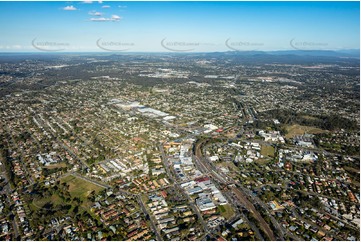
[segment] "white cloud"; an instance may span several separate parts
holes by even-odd
[[[127,8],[127,6],[123,5],[118,5],[119,8]]]
[[[102,17],[96,18],[90,18],[90,21],[97,22],[116,22],[121,20],[121,17],[117,15],[112,15],[111,18],[106,18]]]
[[[3,46],[0,46],[0,49],[13,50],[25,49],[24,48],[24,46],[20,45],[7,45]]]
[[[94,2],[92,1],[83,1],[82,3],[88,4],[92,4]]]
[[[90,21],[99,22],[105,22],[110,20],[107,18],[102,17],[100,18],[90,18]]]
[[[67,6],[62,9],[68,11],[74,11],[78,9],[71,5],[69,6]]]
[[[118,21],[122,18],[120,16],[116,15],[112,15],[111,19],[113,19],[114,21]]]
[[[102,1],[98,1],[99,4],[102,4],[104,2]]]
[[[106,5],[102,6],[102,8],[110,8],[110,6],[109,5]]]
[[[95,11],[91,11],[87,14],[94,16],[102,16],[102,13]]]

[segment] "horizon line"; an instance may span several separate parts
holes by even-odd
[[[359,51],[360,53],[361,48],[347,48],[345,49],[314,49],[310,50],[294,49],[288,49],[266,50],[234,50],[212,51],[115,51],[117,50],[111,51],[103,51],[99,50],[99,51],[94,50],[74,51],[37,51],[33,50],[15,51],[10,50],[8,51],[0,51],[0,54],[5,53],[9,54],[12,53],[38,53],[38,54],[42,53],[46,54],[53,53],[51,54],[72,53],[115,53],[119,54],[126,53],[179,53],[183,54],[206,53],[230,53],[235,52],[233,53],[255,52],[284,52],[288,51],[299,52],[310,52],[314,51],[329,52],[352,51]]]

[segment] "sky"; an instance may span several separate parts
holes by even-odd
[[[360,2],[354,2],[109,2],[103,1],[67,2],[0,2],[0,52],[46,51],[51,52],[84,52],[89,51],[104,52],[108,51],[151,52],[203,52],[241,50],[258,50],[262,51],[279,50],[326,50],[359,49],[360,43]]]

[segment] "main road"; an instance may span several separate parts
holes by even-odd
[[[169,178],[176,188],[181,192],[188,198],[189,204],[189,205],[192,209],[197,215],[198,218],[201,223],[204,233],[207,233],[208,231],[208,227],[203,218],[199,210],[195,204],[194,203],[193,199],[185,192],[183,190],[177,180],[174,174],[170,169],[170,165],[168,162],[168,158],[165,153],[164,150],[162,142],[159,146],[159,148],[161,155],[161,159],[165,168]]]
[[[276,238],[273,232],[269,226],[260,214],[259,212],[249,200],[248,194],[243,191],[243,189],[238,188],[234,185],[237,185],[242,188],[242,186],[232,179],[224,175],[225,174],[220,175],[215,167],[214,167],[208,162],[205,159],[202,155],[201,148],[206,141],[196,142],[194,149],[195,160],[197,165],[202,172],[210,174],[217,183],[226,185],[230,186],[233,193],[236,197],[248,210],[252,212],[255,218],[260,224],[261,228],[269,239],[274,241]],[[284,240],[283,238],[280,239]]]
[[[150,223],[153,230],[156,236],[156,238],[158,241],[162,241],[163,240],[158,229],[152,216],[148,211],[141,197],[141,194],[138,194],[137,197],[138,203],[139,203],[144,214],[148,216],[149,218]]]

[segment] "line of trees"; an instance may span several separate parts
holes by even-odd
[[[326,130],[336,130],[340,129],[351,130],[355,130],[359,128],[357,122],[352,121],[348,119],[335,114],[325,115],[314,115],[313,118],[304,117],[310,114],[298,113],[292,111],[286,110],[273,109],[275,110],[269,110],[261,114],[267,118],[271,118],[278,119],[281,123],[288,124],[296,124],[308,126],[312,126],[320,128]]]
[[[8,176],[9,182],[12,188],[14,188],[17,183],[17,180],[13,170],[13,165],[10,158],[8,149],[4,147],[1,147],[1,155],[4,165],[6,172]]]

